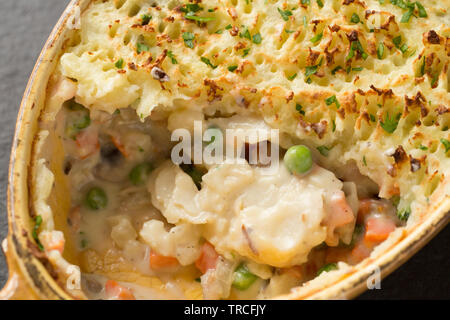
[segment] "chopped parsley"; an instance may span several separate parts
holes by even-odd
[[[243,50],[243,57],[245,57],[249,54],[250,50],[250,48],[247,48]]]
[[[149,51],[150,49],[148,45],[144,43],[139,43],[141,42],[137,43],[137,53],[140,54],[140,53]]]
[[[420,76],[424,76],[425,72],[425,56],[423,56],[422,63],[420,69]]]
[[[184,32],[182,35],[182,37],[186,46],[192,49],[194,48],[194,41],[195,35],[193,33],[189,32]]]
[[[230,24],[226,26],[225,29],[228,30],[232,28],[232,25]]]
[[[228,69],[230,72],[234,72],[238,67],[237,65],[231,65],[233,66],[229,66]]]
[[[303,109],[302,105],[301,105],[297,103],[296,105],[296,109],[301,115],[305,115],[305,111]]]
[[[316,73],[318,69],[318,65],[313,65],[315,66],[307,66],[305,70],[305,77],[308,77]]]
[[[194,15],[186,14],[184,17],[187,19],[192,20],[203,23],[206,22],[208,22],[214,20],[216,19],[213,17],[201,17]]]
[[[336,125],[335,120],[332,120],[332,132],[335,132],[336,128]]]
[[[389,112],[387,112],[385,116],[385,120],[380,122],[381,127],[387,132],[389,133],[393,133],[397,128],[399,120],[401,116],[401,113],[399,113],[395,116],[392,116],[392,119],[389,115]]]
[[[326,146],[318,146],[317,149],[321,154],[322,155],[326,157],[328,157],[329,153],[329,151],[332,149]]]
[[[407,51],[408,47],[406,44],[401,45],[402,41],[402,37],[400,35],[392,39],[392,41],[397,48],[403,53],[405,53]]]
[[[335,75],[337,71],[342,70],[340,69],[344,69],[340,66],[336,66],[331,72],[332,75]]]
[[[123,67],[124,62],[123,58],[121,58],[115,63],[115,67],[119,69],[122,69]]]
[[[37,233],[43,221],[42,218],[42,216],[38,215],[37,215],[34,220],[35,224],[32,231],[32,236],[33,238],[36,242],[38,246],[41,251],[44,251],[44,248],[38,237],[38,235]]]
[[[178,62],[175,57],[172,51],[168,51],[167,54],[167,55],[171,60],[172,64],[177,64]]]
[[[414,12],[414,4],[408,8],[408,11],[403,14],[400,22],[403,23],[408,23],[410,19]]]
[[[311,42],[315,44],[321,40],[323,36],[323,33],[320,33],[314,36],[314,37],[310,39]]]
[[[310,4],[310,0],[301,0],[301,4],[308,5]]]
[[[242,26],[242,32],[238,35],[242,38],[248,38],[246,39],[251,40],[251,36],[249,31],[247,27],[246,26]]]
[[[256,33],[258,34],[253,35],[252,39],[253,43],[258,44],[260,44],[262,42],[262,38],[260,33]]]
[[[218,34],[222,34],[223,32],[223,30],[221,29],[218,30],[214,33]]]
[[[279,8],[277,8],[279,13],[280,13],[281,16],[284,21],[288,21],[290,16],[292,16],[292,12],[289,10],[282,10]],[[304,1],[306,0],[302,0],[302,4],[303,2]],[[309,0],[308,1],[309,3]]]
[[[425,9],[421,3],[417,2],[415,2],[416,5],[418,9],[419,15],[419,17],[425,18],[428,17],[427,13]]]
[[[364,166],[367,166],[367,163],[366,158],[367,157],[363,156],[363,162]]]
[[[285,32],[289,34],[292,33],[296,32],[293,30],[289,30],[285,29]]]
[[[317,0],[317,5],[318,3],[319,8],[323,8],[324,4],[323,4],[322,0]]]
[[[409,217],[411,213],[411,209],[409,205],[407,208],[400,209],[400,210],[398,209],[396,213],[399,220],[404,221],[408,220]]]
[[[205,57],[201,57],[201,61],[212,68],[212,69],[216,69],[218,67],[215,65],[213,65],[209,59]]]
[[[335,103],[336,106],[339,110],[340,104],[336,96],[334,95],[326,99],[325,100],[326,105],[328,106],[334,103]]]
[[[357,40],[351,42],[350,49],[349,53],[345,59],[346,61],[354,57],[356,51],[359,52],[364,60],[367,59],[368,55],[369,54],[365,53],[363,48],[359,40]]]
[[[324,272],[328,272],[333,270],[337,270],[338,268],[337,264],[335,263],[329,263],[320,268],[317,272],[317,276]]]
[[[371,114],[369,114],[370,121],[375,122],[376,122],[376,118],[375,115]]]
[[[445,149],[445,153],[447,153],[450,149],[450,141],[446,139],[442,138],[441,137],[440,142],[444,145]]]
[[[288,80],[292,81],[293,80],[297,77],[297,73],[294,74],[288,77]]]
[[[351,71],[362,71],[363,69],[363,67],[356,67],[351,69],[353,70]]]
[[[425,146],[421,144],[422,145],[419,145],[418,149],[419,147],[419,149],[424,151],[428,150],[428,147]]]
[[[153,17],[146,14],[143,14],[141,18],[142,22],[142,24],[143,26],[148,25],[150,21],[152,18]]]
[[[195,13],[204,9],[201,7],[196,3],[197,4],[186,4],[179,10],[187,14],[190,13],[194,14]]]
[[[378,59],[382,60],[384,53],[384,46],[383,42],[381,42],[378,44],[377,51],[377,55]]]
[[[360,20],[359,16],[355,13],[353,13],[350,20],[351,22],[356,24],[360,22]]]

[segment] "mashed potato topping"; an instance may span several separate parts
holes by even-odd
[[[260,1],[214,0],[192,1],[112,0],[91,2],[82,15],[80,28],[66,44],[51,80],[40,135],[40,144],[51,143],[62,148],[65,160],[50,169],[42,158],[34,178],[40,191],[34,195],[38,244],[57,268],[67,267],[68,244],[81,279],[83,294],[93,299],[174,298],[272,298],[328,272],[361,262],[399,228],[411,228],[425,216],[431,204],[448,196],[450,102],[449,85],[449,1],[414,2],[386,0]],[[194,135],[197,123],[201,130],[222,134],[228,129],[239,129],[237,153],[239,162],[176,164],[170,154],[176,147],[170,137],[181,128]],[[61,169],[70,191],[70,208],[64,233],[58,232],[52,217],[65,214],[47,203],[53,179]],[[266,142],[278,150],[270,155],[280,162],[275,171],[259,159],[253,164],[244,153]],[[254,129],[268,134],[272,128],[279,130],[279,140],[258,137],[245,140],[245,133]],[[211,137],[200,144],[201,151],[218,141]]]

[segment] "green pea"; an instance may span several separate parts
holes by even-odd
[[[106,194],[104,190],[98,187],[93,187],[95,188],[90,189],[86,196],[86,203],[89,208],[93,210],[96,210],[103,209],[107,206],[108,202],[108,199]]]
[[[330,263],[325,265],[318,270],[317,275],[318,277],[321,273],[325,272],[328,272],[333,270],[337,270],[338,268],[336,263]]]
[[[289,148],[284,157],[284,162],[286,166],[291,173],[302,174],[308,172],[311,168],[313,163],[310,149],[303,145],[294,146]]]
[[[141,185],[145,183],[148,177],[148,174],[154,169],[151,163],[144,163],[136,166],[132,169],[129,175],[129,178],[131,182],[135,185]]]
[[[234,277],[232,285],[237,289],[242,291],[247,289],[256,281],[258,277],[249,271],[247,267],[243,264],[242,264],[235,270],[234,275]]]

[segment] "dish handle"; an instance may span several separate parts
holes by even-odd
[[[2,248],[7,261],[8,268],[9,272],[9,277],[6,284],[0,291],[0,300],[34,300],[38,298],[29,284],[21,272],[10,247],[9,246],[9,238],[5,238],[2,243]]]

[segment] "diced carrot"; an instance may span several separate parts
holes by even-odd
[[[219,255],[215,250],[214,246],[208,242],[205,242],[202,247],[200,257],[196,260],[195,264],[196,266],[203,274],[207,272],[207,270],[216,268],[217,260],[219,257]]]
[[[352,250],[349,263],[354,264],[358,263],[366,258],[370,256],[371,250],[372,248],[368,246],[367,245],[364,241],[359,241]]]
[[[76,137],[76,143],[78,147],[78,154],[81,159],[85,159],[96,153],[100,149],[100,145],[98,139],[98,132],[94,129],[87,128],[89,129],[82,130]]]
[[[116,147],[122,154],[125,158],[128,158],[129,156],[129,154],[125,146],[122,142],[119,137],[112,135],[111,134],[111,139],[113,143]]]
[[[324,224],[327,228],[327,236],[326,243],[331,246],[337,245],[339,240],[337,236],[334,232],[336,228],[346,225],[353,222],[355,218],[353,212],[351,208],[347,202],[344,192],[340,191],[334,193],[331,197],[329,201],[328,208],[328,214],[325,220],[324,219]]]
[[[105,289],[106,295],[110,298],[120,300],[136,300],[131,290],[123,286],[119,285],[116,281],[112,280],[108,280],[105,285]]]
[[[393,221],[385,217],[370,217],[366,222],[366,232],[364,240],[370,242],[380,242],[386,240],[391,232],[395,230],[396,226]]]
[[[169,257],[161,255],[153,251],[151,251],[150,256],[150,268],[155,270],[163,268],[178,266],[178,261],[177,259],[173,257]]]
[[[62,254],[64,250],[65,243],[64,239],[59,239],[59,240],[52,242],[50,242],[48,246],[47,245],[46,250],[50,251],[55,250],[59,251]]]

